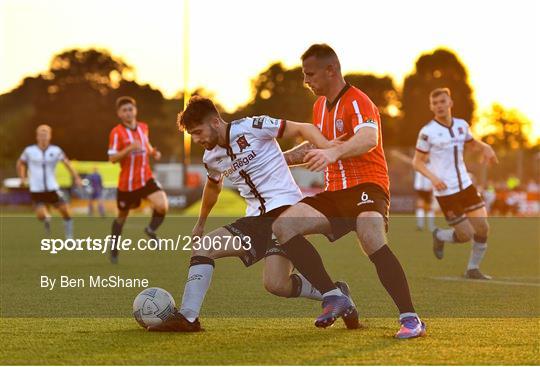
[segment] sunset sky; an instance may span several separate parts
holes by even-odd
[[[287,66],[298,66],[300,54],[313,42],[326,42],[333,46],[340,57],[345,72],[353,71],[392,75],[399,86],[406,75],[412,71],[416,58],[422,53],[442,46],[454,50],[468,68],[470,79],[480,109],[485,109],[496,101],[509,108],[517,108],[533,121],[535,137],[540,137],[540,114],[539,110],[540,64],[540,8],[537,1],[469,1],[457,0],[445,2],[417,1],[307,1],[251,1],[231,0],[227,1],[191,0],[189,5],[190,43],[190,88],[202,87],[215,93],[216,97],[229,111],[246,101],[251,95],[251,79],[273,62],[280,60]],[[183,20],[184,6],[182,1],[97,0],[90,2],[75,0],[0,0],[0,93],[5,93],[17,86],[25,76],[34,75],[47,70],[52,55],[67,48],[105,48],[136,68],[136,80],[160,89],[169,98],[183,87]]]

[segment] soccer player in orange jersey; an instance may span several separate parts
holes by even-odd
[[[381,122],[377,108],[362,91],[346,83],[341,73],[338,57],[332,48],[324,44],[317,44],[310,47],[302,56],[304,81],[318,97],[313,109],[313,121],[327,139],[331,140],[345,134],[347,139],[344,143],[327,149],[311,149],[308,153],[305,145],[297,149],[297,162],[289,161],[290,164],[307,162],[308,169],[319,171],[325,169],[325,191],[314,196],[305,198],[299,203],[291,207],[277,218],[273,225],[273,232],[295,266],[323,295],[323,311],[314,324],[319,327],[327,327],[351,308],[350,299],[342,295],[326,271],[319,255],[310,242],[303,235],[317,233],[325,234],[332,242],[352,231],[356,232],[361,247],[375,266],[380,280],[399,310],[401,327],[396,338],[411,338],[425,335],[425,325],[419,318],[413,306],[406,277],[399,261],[387,245],[386,232],[390,199],[388,171],[382,145]]]
[[[137,121],[137,110],[136,101],[130,97],[120,97],[116,102],[117,115],[122,122],[113,128],[110,134],[108,155],[111,162],[120,164],[121,168],[118,185],[117,198],[118,215],[112,225],[112,235],[117,237],[121,234],[123,225],[131,209],[139,207],[143,198],[148,199],[152,205],[153,211],[150,223],[143,231],[151,238],[156,238],[155,232],[163,221],[168,209],[168,203],[166,195],[154,178],[149,164],[150,156],[159,161],[161,156],[160,152],[150,144],[147,124]],[[111,249],[111,262],[116,263],[118,259],[118,249]]]

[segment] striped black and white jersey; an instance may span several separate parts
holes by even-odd
[[[65,154],[61,148],[55,145],[49,145],[43,150],[36,144],[26,147],[19,159],[26,163],[28,171],[29,191],[34,193],[55,191],[59,189],[59,186],[56,180],[55,171],[57,163],[65,158]]]
[[[429,169],[446,184],[447,188],[444,190],[438,190],[434,189],[435,196],[445,196],[454,194],[463,190],[473,183],[467,171],[463,158],[464,144],[473,140],[468,123],[463,119],[453,118],[451,126],[446,126],[435,120],[431,121],[420,130],[417,142],[416,149],[421,152],[425,153],[429,153]]]
[[[226,140],[229,144],[224,147],[217,145],[211,150],[206,150],[202,158],[208,173],[208,179],[218,182],[223,176],[230,181],[247,203],[246,216],[255,216],[263,214],[284,205],[293,205],[302,199],[302,194],[292,176],[276,138],[282,137],[286,121],[265,116],[245,118],[231,122],[227,126]]]

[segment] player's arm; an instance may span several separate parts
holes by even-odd
[[[21,180],[21,186],[26,186],[27,182],[27,162],[20,158],[17,161],[16,166],[16,170],[18,175]]]
[[[74,182],[77,187],[82,187],[82,181],[79,175],[73,167],[73,166],[70,161],[65,155],[62,161],[62,162],[70,174]]]
[[[288,166],[296,166],[305,164],[304,159],[305,155],[312,149],[316,149],[315,145],[307,141],[306,141],[298,145],[283,153],[286,162]]]
[[[481,163],[493,164],[492,163],[498,164],[498,159],[495,152],[492,147],[488,144],[479,140],[477,140],[471,136],[469,140],[466,141],[465,147],[472,150],[472,151],[481,153]]]
[[[109,161],[113,163],[119,162],[120,161],[133,151],[136,150],[141,149],[141,145],[139,141],[134,141],[134,142],[124,148],[118,152],[109,154]]]
[[[446,184],[427,167],[427,163],[429,159],[429,152],[424,152],[417,149],[413,158],[412,163],[414,169],[419,172],[431,181],[434,188],[438,190],[444,190],[447,188]]]
[[[326,168],[330,164],[334,163],[338,160],[361,155],[373,150],[378,144],[378,128],[362,128],[350,139],[342,144],[336,145],[326,149],[315,149],[307,153],[304,159],[307,164],[307,168],[313,171],[320,171]]]
[[[207,219],[211,211],[215,205],[219,197],[221,191],[223,179],[216,181],[212,178],[208,177],[204,188],[202,197],[200,210],[198,220],[194,227],[192,231],[192,236],[202,236],[204,232],[204,227]]]
[[[333,146],[331,142],[326,139],[322,134],[319,129],[312,124],[308,123],[301,123],[287,120],[285,123],[285,127],[283,131],[282,138],[295,138],[300,137],[309,142],[318,148],[324,149]]]

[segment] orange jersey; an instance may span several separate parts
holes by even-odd
[[[121,169],[119,177],[118,190],[123,191],[134,191],[143,187],[153,176],[149,163],[149,153],[148,125],[138,121],[136,129],[131,129],[122,124],[115,126],[110,133],[108,154],[113,155],[124,149],[135,141],[140,141],[142,148],[139,150],[134,150],[124,157],[120,162]]]
[[[346,133],[349,139],[362,128],[375,128],[378,132],[378,144],[374,149],[367,153],[354,157],[339,160],[326,168],[325,175],[325,190],[334,191],[349,188],[364,183],[373,183],[380,186],[389,194],[389,181],[387,165],[383,150],[380,115],[377,108],[365,93],[354,87],[347,84],[339,94],[334,102],[330,103],[324,96],[318,98],[313,107],[313,122],[328,140],[332,140]]]

